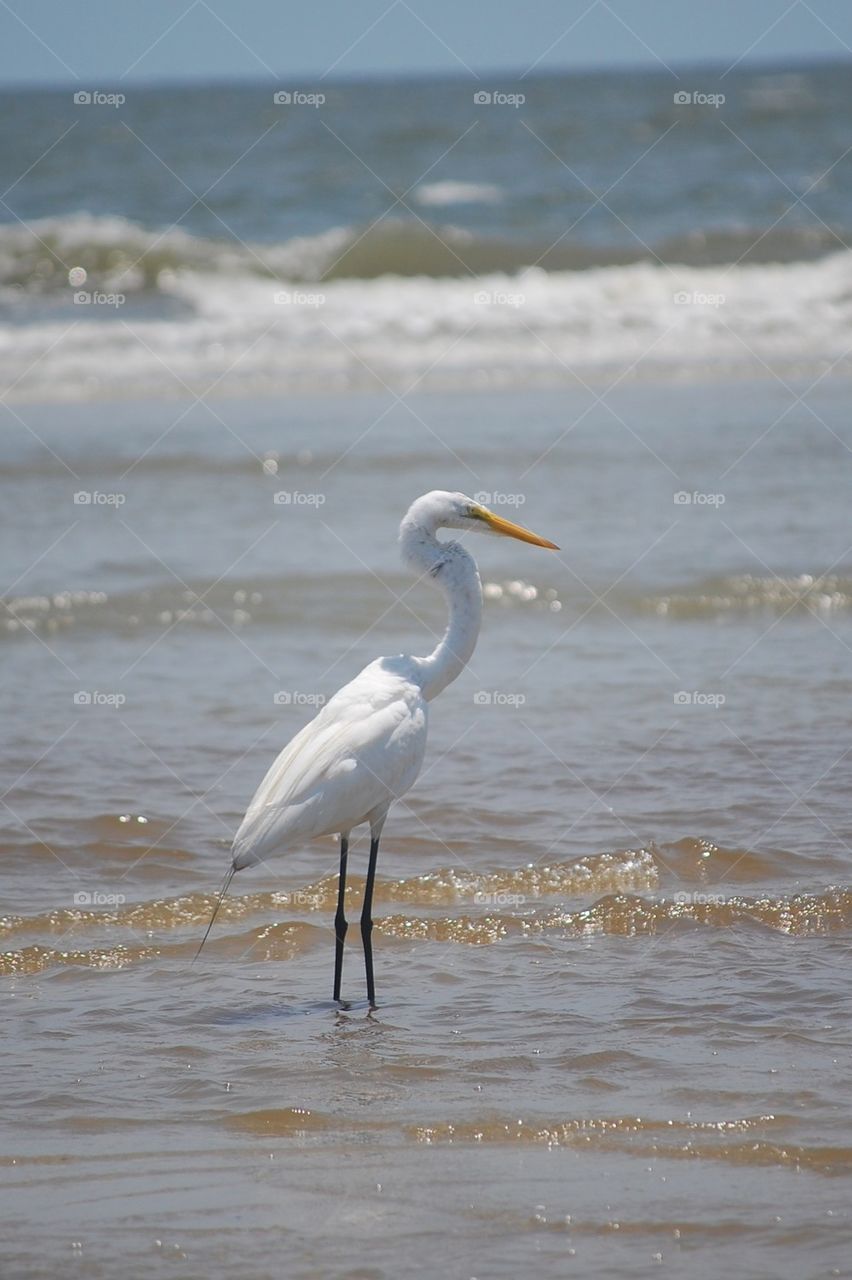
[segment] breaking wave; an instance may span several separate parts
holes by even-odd
[[[394,387],[497,387],[507,385],[555,385],[629,369],[632,377],[669,378],[753,375],[771,368],[802,374],[837,360],[836,372],[848,372],[847,336],[852,317],[852,256],[828,230],[704,231],[667,240],[649,250],[562,242],[555,246],[472,234],[453,226],[387,219],[368,229],[344,227],[275,244],[234,243],[191,235],[179,228],[155,231],[120,218],[80,214],[0,228],[0,375],[21,399],[204,393],[215,383],[217,394]],[[469,199],[497,199],[499,192],[457,183],[422,187],[420,200],[437,207]]]

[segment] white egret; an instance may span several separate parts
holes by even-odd
[[[446,631],[432,653],[425,657],[402,655],[378,658],[335,694],[279,754],[256,791],[233,842],[231,866],[201,945],[206,939],[233,874],[311,838],[337,833],[341,845],[335,929],[336,937],[333,1000],[340,1001],[344,941],[348,925],[343,913],[349,837],[353,828],[369,822],[371,842],[360,925],[365,957],[368,1002],[375,1007],[372,949],[372,901],[379,842],[390,805],[406,793],[419,775],[425,752],[429,704],[461,673],[474,651],[480,627],[482,604],[481,584],[475,559],[457,542],[438,540],[437,531],[443,527],[507,536],[557,551],[557,545],[503,518],[461,493],[433,491],[415,500],[402,521],[399,541],[403,560],[420,575],[429,577],[444,593],[450,613]]]

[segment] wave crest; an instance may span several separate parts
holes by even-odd
[[[471,234],[456,228],[388,218],[367,229],[340,228],[275,244],[241,244],[191,236],[177,227],[159,233],[124,220],[77,215],[34,222],[31,228],[0,226],[0,298],[5,320],[0,370],[18,398],[202,393],[247,394],[421,386],[427,389],[537,385],[553,387],[627,370],[635,378],[763,376],[767,367],[800,376],[833,362],[836,375],[851,368],[844,334],[852,325],[852,251],[826,252],[837,244],[827,231],[788,230],[757,239],[747,232],[701,232],[667,241],[650,251],[562,242],[554,247]],[[84,303],[78,306],[68,272],[73,266]]]

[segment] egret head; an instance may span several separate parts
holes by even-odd
[[[524,527],[493,512],[483,502],[462,493],[436,490],[422,496],[414,502],[403,520],[401,531],[403,535],[419,529],[432,538],[439,528],[452,528],[509,537],[541,547],[558,550],[556,544],[532,532]]]

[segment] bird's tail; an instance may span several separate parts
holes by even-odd
[[[212,927],[237,868],[232,864],[227,873],[217,899],[209,922],[206,930],[193,959],[192,964],[197,959],[211,931]]]

